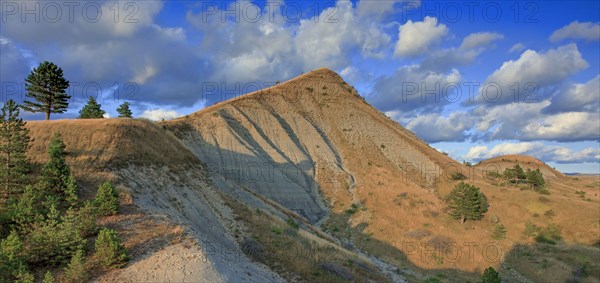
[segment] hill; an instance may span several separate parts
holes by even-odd
[[[475,166],[466,166],[439,152],[370,105],[336,73],[327,69],[317,69],[286,82],[213,105],[186,117],[158,123],[128,119],[72,120],[28,123],[33,139],[29,157],[38,164],[45,161],[45,147],[53,132],[60,131],[68,150],[67,161],[83,184],[85,195],[91,197],[99,180],[110,178],[117,184],[125,210],[125,216],[103,220],[126,236],[126,245],[133,250],[132,262],[124,269],[96,276],[99,281],[184,281],[188,280],[264,282],[269,281],[422,281],[433,278],[443,281],[475,281],[483,269],[493,265],[508,280],[520,280],[524,277],[541,281],[570,279],[573,271],[588,261],[592,280],[599,280],[600,265],[592,262],[600,226],[600,183],[597,176],[568,177],[531,157],[507,156],[490,159]],[[458,182],[452,175],[461,171],[468,182],[480,187],[490,202],[490,209],[483,220],[462,224],[447,215],[445,197]],[[514,186],[485,174],[491,164],[502,170],[516,163],[541,169],[551,195],[541,195],[524,187]],[[542,257],[518,257],[516,262],[510,260],[520,245],[536,245],[533,238],[522,236],[528,220],[541,228],[558,225],[564,241],[550,248],[544,245]],[[493,239],[494,221],[503,223],[507,231],[504,239]],[[549,264],[558,267],[540,275],[538,269]],[[488,254],[490,246],[500,252],[492,257]]]
[[[499,156],[482,161],[476,165],[479,168],[483,168],[489,170],[493,170],[498,169],[498,172],[502,172],[506,168],[512,167],[516,164],[519,164],[525,170],[529,169],[533,170],[540,169],[545,179],[556,180],[554,179],[564,178],[566,175],[549,166],[540,160],[530,156],[516,155],[502,155],[504,156]]]

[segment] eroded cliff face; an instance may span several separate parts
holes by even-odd
[[[314,224],[329,214],[329,205],[333,202],[359,202],[355,189],[357,182],[369,186],[368,181],[359,174],[369,170],[369,159],[397,174],[398,181],[421,185],[432,188],[438,183],[439,174],[445,166],[453,161],[425,144],[416,137],[366,103],[355,91],[335,73],[326,69],[318,69],[279,85],[218,104],[186,117],[163,123],[186,147],[208,166],[211,176],[217,180],[217,184],[223,191],[248,190],[270,199],[298,213]]]

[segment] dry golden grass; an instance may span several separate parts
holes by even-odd
[[[48,160],[47,151],[48,143],[55,132],[59,132],[66,146],[66,159],[78,181],[95,186],[104,181],[116,181],[113,170],[128,164],[147,164],[176,166],[190,163],[199,164],[198,159],[187,150],[175,137],[152,122],[147,120],[121,119],[79,119],[77,120],[30,121],[26,124],[32,139],[28,153],[28,157],[34,164],[42,164]]]
[[[34,162],[41,163],[47,161],[46,149],[52,135],[56,132],[60,132],[69,154],[68,159],[75,164],[79,163],[102,168],[112,165],[120,165],[124,163],[161,164],[173,164],[189,162],[197,162],[197,158],[188,151],[168,132],[162,129],[156,124],[148,120],[128,119],[80,119],[76,120],[34,121],[27,122],[27,126],[33,139],[28,157]]]

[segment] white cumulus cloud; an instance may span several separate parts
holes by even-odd
[[[478,96],[479,102],[484,102],[486,98],[495,103],[506,103],[523,101],[532,90],[532,86],[538,89],[548,86],[557,84],[561,82],[570,75],[575,73],[588,67],[588,63],[583,58],[575,44],[567,44],[559,47],[555,49],[551,49],[544,53],[539,53],[532,50],[527,50],[521,54],[520,58],[516,60],[511,60],[503,63],[501,67],[492,73],[486,80],[484,85],[485,87],[480,89],[487,94]],[[518,101],[515,100],[510,88],[518,84],[521,96]],[[491,86],[499,86],[493,88],[493,94],[485,91],[490,91]],[[498,88],[503,93],[498,97]]]
[[[472,161],[480,161],[498,156],[514,154],[525,155],[529,155],[539,159],[545,162],[570,163],[593,162],[600,162],[600,149],[590,147],[577,151],[575,151],[565,146],[559,145],[551,145],[540,142],[508,142],[496,145],[491,148],[482,145],[474,146],[469,149],[468,153],[461,157],[462,159]]]
[[[600,23],[582,22],[575,21],[553,32],[549,39],[553,42],[558,42],[567,39],[582,39],[588,41],[596,41],[600,40]]]
[[[446,73],[442,73],[423,70],[417,65],[411,65],[409,66],[404,66],[395,71],[392,75],[379,78],[375,83],[374,88],[374,94],[370,100],[376,106],[383,111],[401,110],[406,112],[416,110],[427,110],[439,109],[445,105],[454,102],[451,100],[455,97],[452,91],[454,88],[450,87],[461,82],[461,75],[459,71],[454,69]]]
[[[516,43],[507,51],[510,53],[514,53],[523,51],[526,47],[524,44],[520,43]]]
[[[442,38],[448,34],[448,29],[446,25],[439,23],[437,18],[427,16],[422,22],[415,22],[409,20],[399,28],[399,38],[395,48],[394,55],[396,56],[411,57],[423,54],[429,50],[431,46],[439,42]]]
[[[160,109],[161,108],[157,109],[145,110],[140,116],[140,118],[145,118],[153,121],[157,121],[168,120],[176,118],[182,116],[181,114],[176,111],[172,110]]]

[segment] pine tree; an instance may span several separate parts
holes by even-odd
[[[503,177],[509,180],[511,180],[511,182],[516,182],[513,180],[516,180],[516,175],[515,171],[511,168],[506,168],[503,172]]]
[[[120,267],[124,265],[127,259],[126,249],[123,246],[115,231],[111,229],[105,228],[100,231],[98,237],[95,243],[96,256],[98,257],[102,265],[106,267]]]
[[[478,187],[461,182],[462,183],[457,184],[448,197],[449,207],[449,214],[456,219],[460,219],[463,224],[467,220],[481,220],[489,207],[487,199],[484,194],[480,191]]]
[[[118,198],[118,194],[115,188],[108,182],[104,182],[98,189],[95,199],[95,203],[98,209],[98,214],[104,216],[117,214],[118,210],[118,206],[119,202]]]
[[[40,181],[42,185],[43,189],[52,191],[58,194],[61,194],[67,186],[67,182],[70,175],[70,170],[64,158],[66,154],[65,150],[66,146],[62,140],[60,133],[56,132],[53,136],[48,147],[48,152],[50,159],[43,167]]]
[[[79,202],[78,195],[78,188],[74,178],[72,174],[67,178],[65,190],[65,200],[66,200],[70,207],[75,207],[77,206]]]
[[[0,241],[0,282],[5,282],[12,281],[20,275],[24,275],[28,269],[23,260],[23,253],[24,245],[16,231],[12,230],[6,238]]]
[[[499,274],[494,268],[490,267],[488,267],[484,272],[481,277],[481,283],[501,283],[501,278]]]
[[[91,96],[90,96],[87,103],[82,109],[79,113],[80,113],[79,119],[93,119],[104,118],[105,111],[101,110],[101,105],[97,103],[95,99]]]
[[[65,112],[68,107],[68,101],[71,97],[64,92],[69,86],[69,81],[64,79],[62,69],[51,62],[45,61],[36,68],[33,69],[26,79],[27,97],[33,98],[36,101],[24,101],[23,109],[30,112],[41,112],[46,114],[46,120],[49,120],[51,112],[60,114]]]
[[[517,179],[522,180],[526,178],[526,176],[525,172],[522,168],[517,162],[513,167],[514,172]]]
[[[29,185],[25,187],[23,194],[19,198],[17,202],[13,205],[11,209],[13,212],[12,220],[22,227],[26,227],[29,224],[34,222],[40,212],[40,208],[39,204],[41,197],[40,191]]]
[[[51,272],[49,271],[47,271],[44,276],[42,282],[43,283],[54,283],[54,278]]]
[[[527,181],[531,186],[533,188],[543,188],[545,185],[545,181],[541,172],[538,167],[538,169],[534,170],[528,170],[527,173]]]
[[[82,249],[85,245],[86,241],[81,235],[75,220],[70,218],[68,215],[61,217],[59,212],[53,205],[47,215],[47,219],[43,221],[37,221],[32,224],[28,237],[27,254],[28,258],[28,262],[34,263],[55,264],[60,264],[65,262],[74,255],[77,250]]]
[[[119,116],[117,117],[124,118],[132,118],[132,111],[130,110],[129,103],[127,102],[122,103],[117,109],[117,111],[119,114]]]
[[[91,201],[86,201],[84,205],[76,212],[78,221],[77,224],[79,228],[81,235],[85,237],[93,235],[98,232],[97,216],[98,216],[97,208],[93,205]]]
[[[504,177],[507,179],[511,180],[512,183],[519,183],[519,180],[523,180],[527,178],[527,177],[526,173],[518,163],[517,163],[511,168],[506,168],[503,173]]]
[[[29,169],[29,164],[27,160],[26,153],[29,147],[29,130],[25,128],[25,122],[19,116],[19,107],[12,99],[7,101],[1,109],[0,118],[0,180],[2,183],[0,189],[2,192],[0,203],[5,203],[13,192],[25,182],[27,173]]]
[[[85,282],[87,281],[88,273],[85,266],[85,260],[82,248],[81,250],[76,251],[67,266],[64,272],[64,278],[66,282],[75,282],[73,283]]]

